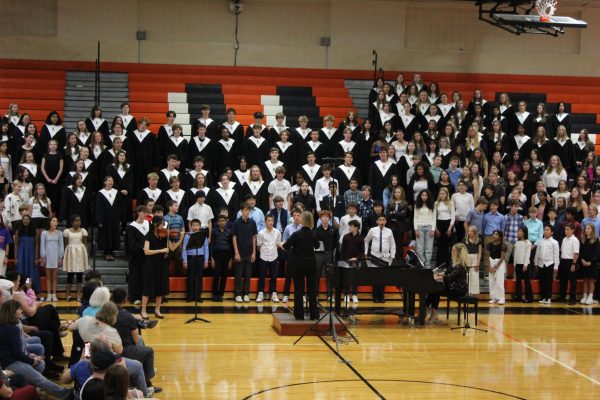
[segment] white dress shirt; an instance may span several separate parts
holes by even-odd
[[[371,244],[370,252],[372,256],[379,258],[394,258],[396,253],[396,246],[392,230],[386,227],[382,228],[378,227],[371,228],[365,238],[365,254],[368,254],[368,245]]]
[[[260,250],[260,259],[267,262],[271,262],[276,260],[278,256],[277,246],[282,243],[281,235],[280,231],[274,228],[270,232],[266,227],[258,232],[257,239],[257,245]]]
[[[528,240],[518,240],[514,245],[513,252],[514,264],[525,265],[523,266],[528,266],[530,261],[530,254],[532,246],[531,242]]]
[[[541,268],[548,267],[553,264],[554,270],[558,270],[559,260],[559,247],[558,242],[552,238],[548,239],[544,238],[538,242],[535,257],[535,265]]]
[[[470,210],[474,208],[474,198],[472,194],[464,192],[464,194],[458,193],[453,194],[451,200],[454,205],[455,209],[456,216],[456,220],[461,221],[465,221],[468,214]]]
[[[209,223],[214,217],[213,211],[212,211],[211,207],[206,204],[201,204],[196,203],[188,209],[187,221],[191,221],[197,218],[200,222],[202,228],[207,228]]]
[[[560,258],[566,260],[573,259],[575,254],[579,254],[580,243],[578,239],[573,235],[570,237],[566,237],[562,240],[561,247],[561,253]]]

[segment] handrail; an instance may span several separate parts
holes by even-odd
[[[377,79],[377,74],[378,66],[377,68],[378,60],[378,55],[376,50],[373,50],[372,53],[374,57],[372,61],[372,65],[374,66],[374,70],[373,81],[375,82]]]
[[[380,74],[381,79],[385,81],[384,76],[384,70],[381,68],[380,68],[377,70],[381,73]]]

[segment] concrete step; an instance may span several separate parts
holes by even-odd
[[[65,98],[65,107],[86,107],[90,108],[94,105],[93,98],[91,100],[87,99],[75,99],[70,100]],[[120,109],[120,104],[123,102],[119,99],[105,99],[100,101],[108,107],[115,107]]]
[[[370,89],[373,87],[373,81],[369,80],[345,80],[345,87],[349,89],[351,88]]]
[[[81,80],[73,81],[69,81],[67,80],[66,84],[66,88],[71,88],[75,87],[80,88],[95,88],[95,81],[79,81]],[[100,85],[101,89],[120,88],[128,88],[128,82],[102,82],[101,80]]]
[[[96,76],[95,72],[69,71],[66,74],[66,80],[88,80],[95,81]],[[128,82],[128,74],[124,73],[100,72],[100,81],[121,82]]]

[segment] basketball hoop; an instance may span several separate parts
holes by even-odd
[[[558,0],[536,0],[535,6],[538,13],[540,17],[540,21],[545,22],[549,22],[551,17],[553,16],[557,8]]]

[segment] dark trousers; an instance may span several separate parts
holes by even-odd
[[[37,330],[37,331],[31,334],[31,336],[35,336],[39,338],[42,345],[44,349],[44,354],[46,354],[51,355],[53,351],[53,336],[51,332],[43,330]]]
[[[438,218],[436,225],[436,229],[441,233],[437,240],[437,246],[436,265],[438,266],[444,264],[448,265],[449,261],[450,249],[450,238],[447,234],[448,229],[450,225],[450,220],[439,220]]]
[[[567,287],[570,283],[570,292],[569,301],[575,301],[576,297],[577,275],[577,269],[573,272],[571,272],[571,267],[573,263],[573,259],[561,259],[560,261],[558,273],[560,292],[560,299],[562,300],[566,299]]]
[[[463,242],[465,235],[466,235],[464,227],[464,221],[462,221],[456,220],[454,227],[455,231],[456,239],[456,243]]]
[[[373,292],[372,296],[374,300],[380,300],[384,299],[384,296],[385,286],[373,286],[372,288],[372,292]]]
[[[294,279],[294,316],[296,320],[304,320],[304,309],[303,298],[305,294],[305,283],[308,292],[307,301],[308,299],[309,307],[310,319],[315,320],[319,318],[319,312],[317,302],[316,280],[317,270],[316,265],[311,263],[307,265],[293,265],[294,273],[293,275]]]
[[[155,375],[154,368],[154,350],[150,347],[143,345],[140,344],[136,345],[124,346],[122,355],[127,358],[136,360],[142,363],[146,382],[150,381]],[[189,258],[188,260],[188,269],[189,267]]]
[[[439,306],[440,297],[443,296],[453,299],[467,294],[463,291],[457,291],[445,289],[442,291],[428,294],[426,300],[426,305],[431,308],[437,310]]]
[[[231,251],[222,251],[216,250],[213,255],[214,261],[215,261],[214,270],[213,287],[212,289],[213,297],[223,297],[227,279],[227,275],[229,263],[231,259]]]
[[[265,261],[261,259],[259,261],[259,273],[258,288],[258,292],[264,292],[265,283],[267,272],[268,270],[270,279],[269,284],[269,293],[276,292],[277,274],[277,260],[271,261]]]
[[[284,277],[285,275],[283,294],[285,296],[289,296],[292,279],[294,275],[292,269],[292,268],[289,262],[289,258],[288,257],[288,261],[286,264],[285,272]]]
[[[24,324],[34,326],[40,329],[51,332],[52,336],[52,353],[46,353],[46,357],[63,355],[64,349],[60,335],[60,319],[56,310],[53,305],[45,305],[39,308],[34,316],[26,319]]]
[[[530,266],[527,270],[523,271],[523,264],[515,264],[516,282],[516,297],[521,300],[522,294],[522,282],[524,279],[525,285],[525,296],[527,300],[532,301],[533,297],[532,292],[532,288],[530,278]]]
[[[241,257],[241,262],[236,262],[234,268],[235,277],[234,288],[235,296],[243,296],[249,294],[251,273],[252,271],[252,262],[250,256],[246,257]]]
[[[327,265],[331,262],[331,258],[332,254],[331,251],[323,251],[325,252],[316,254],[316,259],[317,271],[315,283],[315,287],[318,295],[320,291],[320,287],[321,277],[325,276],[327,282],[326,287],[329,288],[329,277]]]
[[[186,284],[187,298],[189,300],[201,299],[202,291],[202,283],[204,267],[204,256],[203,255],[199,256],[187,256],[187,272],[186,274],[187,280]]]
[[[542,267],[539,268],[539,279],[540,291],[541,299],[552,299],[553,274],[554,268],[554,264],[551,265]]]

